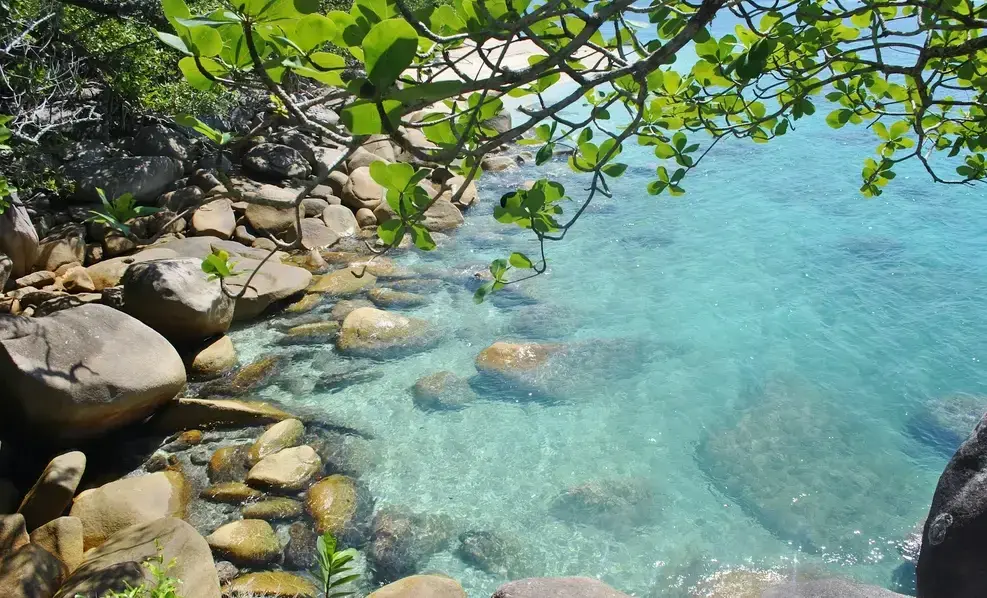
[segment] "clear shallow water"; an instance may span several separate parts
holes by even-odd
[[[644,189],[658,162],[647,150],[628,147],[623,158],[633,166],[614,186],[614,198],[597,200],[565,242],[550,245],[551,271],[523,286],[524,306],[502,298],[476,307],[467,289],[449,285],[431,294],[428,306],[407,311],[438,324],[447,336],[433,351],[374,364],[383,377],[330,395],[310,390],[320,371],[348,365],[331,347],[319,348],[315,360],[297,360],[285,374],[298,382],[294,391],[267,389],[266,396],[322,409],[336,421],[371,433],[378,464],[365,478],[379,503],[456,517],[472,529],[495,530],[524,546],[525,575],[590,575],[638,596],[669,596],[713,571],[744,567],[792,572],[820,568],[887,586],[903,561],[894,546],[923,518],[946,456],[914,438],[915,417],[925,403],[959,393],[984,393],[981,360],[987,350],[987,324],[984,319],[987,247],[982,224],[987,211],[977,189],[936,187],[916,167],[904,168],[882,197],[866,201],[857,194],[860,165],[876,144],[862,129],[830,131],[820,119],[765,147],[739,142],[722,144],[686,182],[686,196],[654,198]],[[564,375],[558,403],[516,402],[490,393],[460,412],[425,412],[414,407],[409,389],[419,377],[442,369],[471,377],[475,355],[491,342],[504,339],[591,342],[612,358],[602,372],[575,368]],[[483,202],[468,215],[466,225],[436,254],[407,253],[400,262],[423,269],[473,266],[482,271],[490,260],[534,245],[490,217],[493,203],[507,187],[538,176],[557,176],[578,199],[579,181],[560,163],[481,179]],[[628,525],[559,519],[549,506],[566,487],[617,478],[651,490],[655,507],[649,520]],[[445,550],[423,567],[459,579],[472,597],[487,597],[506,577],[482,573]],[[261,325],[235,333],[243,362],[270,351],[277,333]]]

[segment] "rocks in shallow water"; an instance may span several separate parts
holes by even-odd
[[[477,369],[482,373],[511,376],[513,372],[521,370],[533,370],[545,364],[551,356],[561,350],[561,346],[529,343],[516,343],[496,342],[480,352],[475,361]]]
[[[631,598],[627,595],[618,591],[595,579],[579,577],[568,577],[564,578],[532,578],[513,581],[498,588],[491,598]]]
[[[347,315],[353,311],[362,307],[374,307],[373,303],[367,300],[361,299],[356,299],[352,300],[342,300],[337,302],[333,307],[330,313],[330,317],[334,320],[340,321],[344,320]]]
[[[424,350],[435,344],[439,340],[436,332],[428,322],[415,318],[409,318],[396,314],[372,308],[358,308],[347,315],[344,321],[337,340],[337,347],[342,353],[367,357],[386,357]]]
[[[179,590],[182,598],[220,598],[220,586],[211,552],[205,540],[188,523],[174,518],[164,518],[122,529],[114,534],[102,545],[86,554],[83,562],[63,585],[56,598],[102,598],[114,591],[122,592],[146,582],[155,583],[150,572],[140,564],[150,559],[161,558],[165,564],[172,564],[167,574],[183,581]]]
[[[916,571],[918,595],[931,597],[946,596],[958,598],[973,598],[987,595],[987,571],[984,567],[987,551],[983,540],[987,522],[987,495],[984,491],[984,481],[987,477],[987,416],[985,416],[959,448],[947,465],[938,482],[923,533],[921,550]]]
[[[457,555],[466,563],[490,574],[511,577],[523,575],[524,564],[523,549],[520,543],[498,533],[484,530],[471,530],[460,535]]]
[[[799,582],[782,582],[767,589],[761,594],[759,598],[906,598],[902,595],[880,587],[859,584],[848,580],[834,578],[829,579]],[[962,595],[950,593],[942,595],[957,596]],[[940,594],[929,594],[929,596],[940,596]]]
[[[743,411],[734,425],[710,430],[697,448],[697,461],[718,487],[775,534],[798,543],[805,551],[868,550],[873,539],[891,540],[918,515],[907,498],[911,492],[921,492],[918,478],[904,474],[915,467],[898,451],[873,451],[882,442],[895,443],[880,436],[883,432],[849,414],[845,405],[836,408],[829,397],[821,396],[813,386],[797,378],[776,376],[766,382],[757,401]],[[889,475],[895,476],[896,484],[888,484]]]
[[[270,426],[253,444],[248,451],[248,464],[254,465],[264,458],[284,449],[296,446],[300,443],[305,432],[304,424],[296,419],[288,419]]]
[[[618,529],[654,523],[660,511],[655,495],[647,481],[634,478],[619,478],[589,482],[573,486],[564,491],[552,501],[550,508],[553,515],[561,519],[575,523],[587,523],[609,529]]]
[[[372,501],[365,491],[351,478],[339,474],[330,476],[318,482],[309,489],[306,500],[306,510],[315,521],[316,531],[320,534],[328,532],[347,543],[356,544],[348,540],[362,536],[366,523],[365,519],[372,507]]]
[[[287,313],[294,314],[305,313],[313,310],[321,304],[322,298],[319,294],[306,294],[300,299],[286,308],[285,310]]]
[[[152,419],[153,429],[167,433],[198,428],[245,427],[272,424],[292,417],[292,415],[266,402],[222,399],[199,399],[183,398],[172,402]]]
[[[12,317],[0,319],[0,375],[5,387],[5,425],[17,427],[14,432],[24,434],[34,431],[49,442],[90,437],[146,417],[158,407],[174,398],[186,384],[186,372],[180,356],[161,335],[137,320],[117,310],[99,304],[87,304],[35,319]]]
[[[207,501],[230,504],[242,504],[251,500],[256,500],[262,497],[262,493],[255,489],[239,481],[232,481],[213,484],[205,489],[200,494],[201,498]]]
[[[133,525],[145,524],[164,517],[182,518],[186,515],[189,487],[184,475],[176,471],[165,471],[132,478],[126,478],[112,482],[98,488],[87,490],[76,496],[69,515],[82,521],[84,532],[84,541],[86,550],[100,545],[117,532]]]
[[[283,356],[270,355],[260,358],[240,368],[227,379],[213,382],[203,388],[204,393],[212,395],[235,396],[259,389],[269,382],[285,362]]]
[[[334,474],[341,474],[358,477],[370,470],[376,465],[376,454],[369,441],[358,436],[346,435],[340,433],[322,431],[319,435],[311,444],[322,460],[327,473]]]
[[[242,259],[237,262],[237,268],[242,274],[226,279],[226,286],[233,295],[238,294],[252,273],[257,271],[243,296],[237,299],[234,317],[237,321],[253,319],[259,315],[273,303],[287,299],[304,291],[312,281],[312,274],[303,268],[274,263],[269,261],[262,266],[259,260]]]
[[[148,261],[132,264],[126,271],[121,281],[124,287],[125,310],[175,343],[198,341],[216,335],[224,334],[232,322],[234,311],[234,300],[224,292],[219,280],[210,280],[202,269],[201,260],[193,258]]]
[[[216,339],[208,341],[203,347],[197,350],[188,366],[188,372],[191,377],[197,380],[206,380],[216,378],[233,370],[237,363],[236,351],[231,338],[225,335]]]
[[[317,564],[317,545],[318,537],[307,523],[293,523],[289,528],[288,533],[289,539],[284,552],[284,566],[289,569],[302,570],[312,570]]]
[[[278,340],[279,344],[284,345],[325,345],[330,344],[335,337],[340,328],[340,324],[337,321],[329,321],[317,322],[298,325],[287,330],[285,336]]]
[[[426,410],[455,410],[462,409],[476,400],[476,394],[469,385],[467,380],[463,379],[449,371],[441,371],[420,378],[412,388],[413,399],[416,406]]]
[[[322,468],[321,460],[313,449],[306,445],[285,449],[264,458],[250,469],[247,476],[247,482],[252,486],[280,492],[297,492],[305,490]]]
[[[450,578],[438,575],[414,575],[394,582],[371,593],[367,598],[467,598],[467,595],[459,583]]]
[[[317,598],[320,594],[314,585],[308,580],[287,572],[279,571],[251,573],[237,578],[223,586],[224,597],[232,598]]]
[[[39,546],[58,558],[67,568],[68,572],[72,572],[82,563],[84,550],[83,527],[80,519],[73,517],[60,517],[50,521],[34,530],[30,535],[31,542]]]
[[[447,547],[453,535],[451,520],[445,517],[426,514],[422,515],[413,513],[396,508],[384,508],[374,516],[372,539],[368,552],[368,558],[373,567],[375,576],[378,581],[386,583],[416,573],[429,557]]]
[[[950,456],[970,434],[987,410],[987,397],[968,395],[957,395],[930,401],[924,404],[909,423],[909,428],[916,437]]]
[[[281,545],[271,525],[266,521],[254,519],[247,519],[229,523],[219,528],[205,539],[214,552],[237,565],[256,566],[263,566],[276,560],[280,557]]]
[[[27,544],[5,557],[0,564],[0,596],[7,598],[48,598],[54,595],[63,582],[68,572],[66,566],[48,551],[36,544]]]
[[[376,277],[360,268],[346,268],[323,275],[314,280],[311,286],[307,289],[307,293],[317,293],[335,297],[346,297],[358,294],[373,286],[376,282]]]
[[[300,517],[304,511],[302,503],[296,500],[288,498],[272,498],[249,504],[242,509],[242,514],[245,519],[260,519],[268,521],[278,521],[296,519]]]
[[[389,288],[371,288],[368,293],[369,298],[379,307],[414,307],[423,305],[427,303],[428,299],[424,296],[413,293],[399,291]]]
[[[244,479],[249,468],[248,464],[250,447],[246,445],[236,445],[218,448],[209,459],[207,471],[209,479],[212,483],[232,482]]]
[[[33,530],[59,517],[71,503],[86,468],[86,455],[78,450],[57,456],[51,460],[37,481],[25,496],[17,511],[24,516],[28,530]]]

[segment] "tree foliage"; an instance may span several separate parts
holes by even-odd
[[[902,161],[917,160],[937,183],[966,184],[987,178],[985,115],[984,111],[987,5],[966,0],[866,0],[848,7],[837,0],[736,0],[654,0],[649,4],[627,0],[454,0],[450,4],[414,9],[403,0],[355,0],[349,9],[321,13],[315,0],[229,0],[202,14],[193,14],[182,0],[164,0],[164,10],[174,31],[158,33],[163,42],[184,55],[178,66],[195,88],[261,88],[273,94],[294,121],[351,152],[370,134],[387,134],[422,165],[444,166],[473,180],[483,156],[507,141],[539,143],[538,162],[550,159],[555,145],[566,141],[576,147],[568,166],[592,176],[588,192],[569,214],[562,209],[562,185],[543,179],[533,189],[504,195],[495,217],[531,230],[543,247],[537,261],[518,254],[491,264],[492,281],[478,296],[517,280],[507,278],[508,269],[537,273],[545,270],[544,243],[563,238],[597,194],[610,194],[610,181],[625,171],[618,157],[627,142],[650,146],[661,161],[647,192],[676,195],[686,191],[688,175],[724,137],[744,138],[760,144],[791,132],[796,122],[820,111],[830,126],[867,125],[875,136],[877,151],[862,167],[860,191],[867,196],[880,195]],[[418,221],[435,199],[418,190],[424,169],[382,164],[374,169],[374,178],[387,189],[387,202],[398,217],[380,225],[379,236],[394,246],[408,233],[423,250],[433,245]],[[487,122],[502,110],[502,96],[531,98],[520,121],[506,131],[493,130]],[[315,100],[295,101],[281,85],[289,72],[322,84],[326,88]],[[341,102],[340,125],[320,122],[308,114],[313,105]],[[733,32],[716,38],[710,24],[719,17],[737,21]],[[676,56],[691,45],[699,59],[689,68],[675,68]],[[583,116],[567,119],[562,111],[578,104],[589,105]],[[520,50],[527,55],[527,64],[518,66],[510,58]],[[422,133],[433,147],[412,142],[412,133]],[[932,160],[938,152],[954,160]]]

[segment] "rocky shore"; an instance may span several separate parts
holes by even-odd
[[[388,139],[373,138],[304,199],[300,231],[291,204],[308,176],[332,165],[340,151],[295,128],[251,140],[231,164],[219,163],[183,131],[152,123],[128,139],[75,141],[51,157],[76,185],[63,195],[39,193],[17,199],[0,218],[0,434],[0,596],[15,598],[94,598],[150,578],[143,562],[159,557],[170,563],[184,598],[321,596],[315,565],[317,535],[328,532],[360,552],[353,591],[376,598],[463,598],[467,595],[455,580],[423,570],[430,555],[447,550],[479,570],[511,579],[493,598],[619,598],[627,595],[591,578],[536,578],[518,542],[497,532],[438,515],[377,503],[360,477],[373,466],[375,455],[366,434],[313,414],[252,398],[259,390],[277,382],[280,369],[315,345],[333,345],[341,355],[378,360],[424,351],[438,343],[444,333],[432,322],[402,314],[400,309],[423,304],[436,284],[474,288],[484,275],[474,270],[410,270],[374,253],[376,224],[391,216],[382,189],[369,175],[369,163],[406,159]],[[629,343],[497,342],[477,352],[475,377],[467,380],[445,371],[425,372],[411,391],[417,407],[424,410],[465,409],[486,388],[508,389],[518,401],[554,401],[577,377],[618,376],[638,348]],[[613,478],[562,488],[550,507],[554,516],[608,528],[648,524],[656,512],[654,495],[633,480]],[[898,594],[841,580],[817,579],[795,585],[770,573],[736,571],[706,580],[692,597],[827,596],[890,597]],[[464,222],[464,213],[480,199],[472,182],[455,205],[449,199],[465,180],[439,169],[421,185],[437,200],[423,222],[439,242]],[[143,244],[88,219],[100,188],[111,198],[127,193],[163,211],[126,222]],[[276,327],[280,351],[244,364],[227,332],[235,323]],[[200,263],[215,250],[226,251],[239,273],[222,281],[207,278]],[[372,370],[332,371],[313,383],[323,391],[372,378]],[[746,442],[754,424],[712,438],[700,451],[701,457]],[[762,489],[744,488],[729,470],[713,474],[755,504]],[[483,161],[487,170],[513,169],[517,158],[504,154]],[[301,237],[302,251],[279,253],[272,237],[289,242]],[[801,523],[778,518],[780,527],[797,530]],[[880,490],[877,474],[866,483]],[[936,569],[934,550],[925,565]]]

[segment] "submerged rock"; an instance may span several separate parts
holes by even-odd
[[[200,497],[205,500],[213,502],[232,504],[241,504],[251,500],[261,499],[262,493],[255,489],[239,481],[223,482],[214,484],[206,488],[200,493]]]
[[[250,465],[254,465],[264,458],[284,449],[299,445],[305,432],[304,424],[296,419],[288,419],[270,426],[253,444],[248,451],[248,461]]]
[[[268,355],[242,367],[226,379],[212,382],[203,387],[202,392],[209,396],[238,396],[248,392],[258,390],[271,381],[285,363],[284,357],[280,355]]]
[[[317,546],[318,536],[308,523],[294,523],[289,527],[288,534],[289,539],[284,552],[284,564],[286,568],[306,571],[314,569],[317,565]]]
[[[777,377],[768,381],[759,400],[743,411],[735,425],[710,431],[697,449],[697,458],[702,468],[722,491],[759,519],[764,526],[780,537],[794,541],[806,551],[868,550],[871,540],[890,541],[900,533],[903,518],[914,512],[914,505],[906,498],[920,491],[913,476],[897,475],[895,484],[888,484],[888,475],[911,470],[915,467],[898,452],[873,450],[880,443],[879,430],[859,424],[842,409],[834,408],[831,401],[800,380]]]
[[[207,471],[209,480],[213,483],[232,482],[244,479],[248,470],[248,458],[250,447],[247,445],[237,445],[218,448],[209,459]]]
[[[492,575],[512,577],[524,576],[525,564],[522,544],[513,539],[492,531],[481,530],[465,532],[459,536],[460,543],[456,554],[466,563]]]
[[[916,437],[950,456],[970,434],[987,410],[987,397],[968,395],[957,395],[928,401],[921,407],[909,424],[910,429]]]
[[[618,591],[595,579],[579,577],[567,577],[565,578],[533,578],[514,581],[499,587],[494,593],[492,598],[631,598],[627,595]]]
[[[761,598],[905,598],[904,596],[881,587],[859,584],[846,579],[829,579],[801,582],[783,582],[771,587],[761,594]],[[957,594],[949,594],[953,596],[960,596]]]
[[[467,380],[463,379],[448,371],[442,371],[422,377],[417,381],[412,389],[414,402],[417,407],[427,410],[458,410],[467,406],[476,400],[476,394],[469,385]]]
[[[346,297],[358,294],[372,287],[376,282],[376,277],[368,272],[364,272],[362,268],[347,268],[325,274],[313,280],[312,284],[305,290],[309,293],[316,293],[336,297]]]
[[[252,519],[246,519],[229,523],[219,528],[205,539],[213,551],[237,565],[260,566],[270,563],[279,558],[281,551],[281,545],[272,527],[267,521]]]
[[[653,524],[660,513],[660,507],[657,503],[655,494],[649,484],[644,480],[632,478],[619,478],[615,479],[594,481],[570,487],[554,499],[550,507],[553,515],[561,519],[579,524],[586,523],[611,529]]]
[[[247,505],[242,510],[243,519],[260,519],[268,521],[278,521],[295,519],[301,516],[304,511],[302,503],[296,500],[288,498],[272,498]]]
[[[373,288],[367,293],[371,300],[379,307],[385,308],[390,307],[414,307],[424,305],[428,302],[427,297],[413,293],[400,291],[389,288]]]
[[[391,583],[371,593],[367,598],[467,598],[467,594],[457,581],[451,578],[439,575],[414,575]]]
[[[318,482],[309,489],[306,500],[306,510],[315,521],[316,531],[320,534],[331,533],[346,544],[353,545],[358,544],[357,539],[365,535],[366,519],[372,507],[372,501],[365,489],[359,486],[354,479],[339,474],[330,476]]]
[[[287,572],[279,571],[269,571],[265,572],[251,573],[235,579],[223,586],[223,595],[231,598],[317,598],[320,594],[316,587],[308,580]]]
[[[385,583],[416,573],[429,557],[447,547],[453,535],[452,523],[450,519],[441,516],[417,514],[395,508],[384,508],[374,516],[372,540],[368,551],[368,558],[374,570],[376,580]]]
[[[372,308],[359,308],[348,314],[343,322],[337,342],[337,349],[346,354],[368,357],[387,357],[419,351],[429,348],[439,340],[436,332],[427,321],[415,318],[410,318]]]

